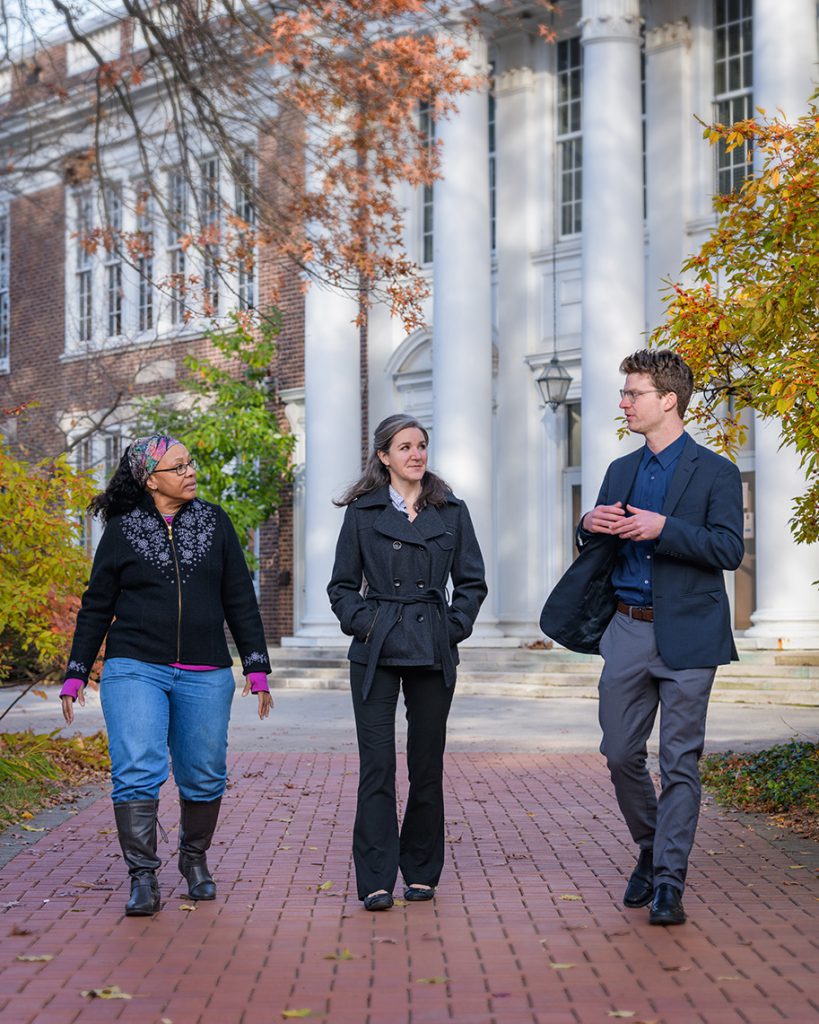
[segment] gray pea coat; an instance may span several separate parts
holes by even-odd
[[[458,643],[470,635],[479,610],[487,592],[482,556],[466,504],[449,492],[445,506],[424,508],[412,522],[393,507],[386,485],[352,502],[347,508],[337,544],[334,567],[328,589],[331,605],[344,633],[353,637],[347,658],[367,666],[362,695],[366,699],[377,666],[423,666],[442,670],[447,686],[454,686]],[[453,585],[451,602],[446,591],[450,577]]]

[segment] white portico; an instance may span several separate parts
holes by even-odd
[[[804,109],[817,75],[816,7],[812,0],[760,0],[721,4],[718,0],[585,0],[566,3],[554,23],[556,43],[540,38],[526,19],[469,36],[469,70],[479,76],[492,66],[492,95],[480,89],[459,100],[459,113],[435,126],[442,143],[442,177],[430,194],[408,200],[409,245],[424,263],[422,203],[433,203],[428,329],[407,338],[381,307],[372,312],[368,334],[368,367],[360,368],[351,320],[324,292],[307,301],[306,445],[305,544],[300,567],[304,614],[293,628],[302,642],[337,632],[324,594],[339,516],[328,500],[357,473],[359,418],[346,406],[360,395],[360,373],[368,373],[370,426],[393,411],[417,414],[433,432],[433,465],[469,504],[487,564],[490,595],[478,623],[485,639],[537,639],[539,611],[546,594],[572,558],[572,528],[578,512],[593,503],[607,463],[640,441],[616,438],[620,359],[647,344],[647,332],[663,318],[662,281],[678,276],[683,259],[698,248],[714,221],[711,199],[724,175],[697,122],[744,102],[797,117]],[[790,499],[802,489],[798,465],[778,448],[777,431],[758,422],[739,461],[749,496],[748,545],[742,600],[736,599],[737,631],[762,646],[819,646],[819,552],[792,544],[788,527]],[[541,405],[533,380],[555,351],[573,377],[567,403],[555,413]],[[718,82],[717,61],[744,68],[748,78]],[[320,360],[321,371],[309,373],[310,360]]]

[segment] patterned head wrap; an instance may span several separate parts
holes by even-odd
[[[182,443],[176,439],[167,435],[157,433],[149,436],[138,438],[128,447],[128,460],[131,471],[135,479],[141,486],[145,486],[147,480],[167,451],[173,446]]]

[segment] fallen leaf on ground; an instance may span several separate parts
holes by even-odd
[[[559,963],[551,962],[550,967],[555,970],[567,970],[572,968],[577,965],[573,963]]]
[[[42,955],[20,955],[15,958],[19,961],[26,962],[46,962],[50,961],[55,957],[52,955],[44,954]]]
[[[197,908],[195,904],[190,904],[182,903],[178,909],[186,911],[195,911]]]
[[[324,960],[347,961],[359,958],[351,952],[346,946],[342,951],[324,955]]]
[[[569,894],[564,894],[559,897],[563,901],[582,901],[583,897],[579,895]]]
[[[25,824],[21,824],[20,827],[26,831],[31,832],[43,833],[46,829],[42,827],[37,827]]]
[[[635,1011],[623,1010],[618,1010],[614,1011],[609,1011],[607,1016],[614,1018],[631,1018],[635,1016]]]
[[[327,891],[332,887],[333,883],[332,881],[326,881],[317,886],[317,891]]]
[[[405,906],[407,901],[401,898],[396,898],[394,901],[394,906],[401,907]]]
[[[419,978],[415,980],[419,983],[428,984],[446,984],[448,980],[445,976],[432,976],[431,977]]]
[[[303,1008],[299,1009],[287,1010],[282,1011],[282,1017],[287,1019],[298,1018],[305,1018],[310,1016],[312,1011],[308,1008]]]
[[[716,980],[721,981],[744,981],[748,979],[746,979],[739,976],[718,976]]]
[[[34,933],[29,929],[20,927],[16,924],[14,924],[9,934],[13,936],[28,936]]]
[[[23,811],[20,816],[25,820],[29,820],[33,818],[34,817],[33,813],[32,813],[28,811]]]
[[[371,941],[375,943],[397,944],[397,940],[393,938],[385,936],[375,936]]]
[[[667,972],[686,972],[691,970],[691,966],[664,965],[661,965],[662,969]]]
[[[47,695],[45,691],[39,690],[31,690],[32,694],[43,700],[47,700],[48,699]]]
[[[790,864],[792,865],[788,865],[788,870],[798,870],[803,869],[807,866],[803,864]]]
[[[81,996],[93,999],[95,998],[106,999],[121,999],[130,1000],[132,996],[120,990],[119,986],[114,985],[81,991]]]

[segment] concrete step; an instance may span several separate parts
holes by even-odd
[[[458,689],[460,694],[480,694],[489,696],[566,697],[595,698],[602,659],[594,655],[579,655],[562,649],[502,648],[472,648],[460,647],[461,662],[458,672]],[[718,667],[712,699],[722,701],[819,706],[819,658],[817,652],[742,650],[740,662]],[[275,648],[270,651],[273,670],[271,684],[277,688],[346,690],[349,685],[349,665],[344,650],[336,645],[328,648]]]

